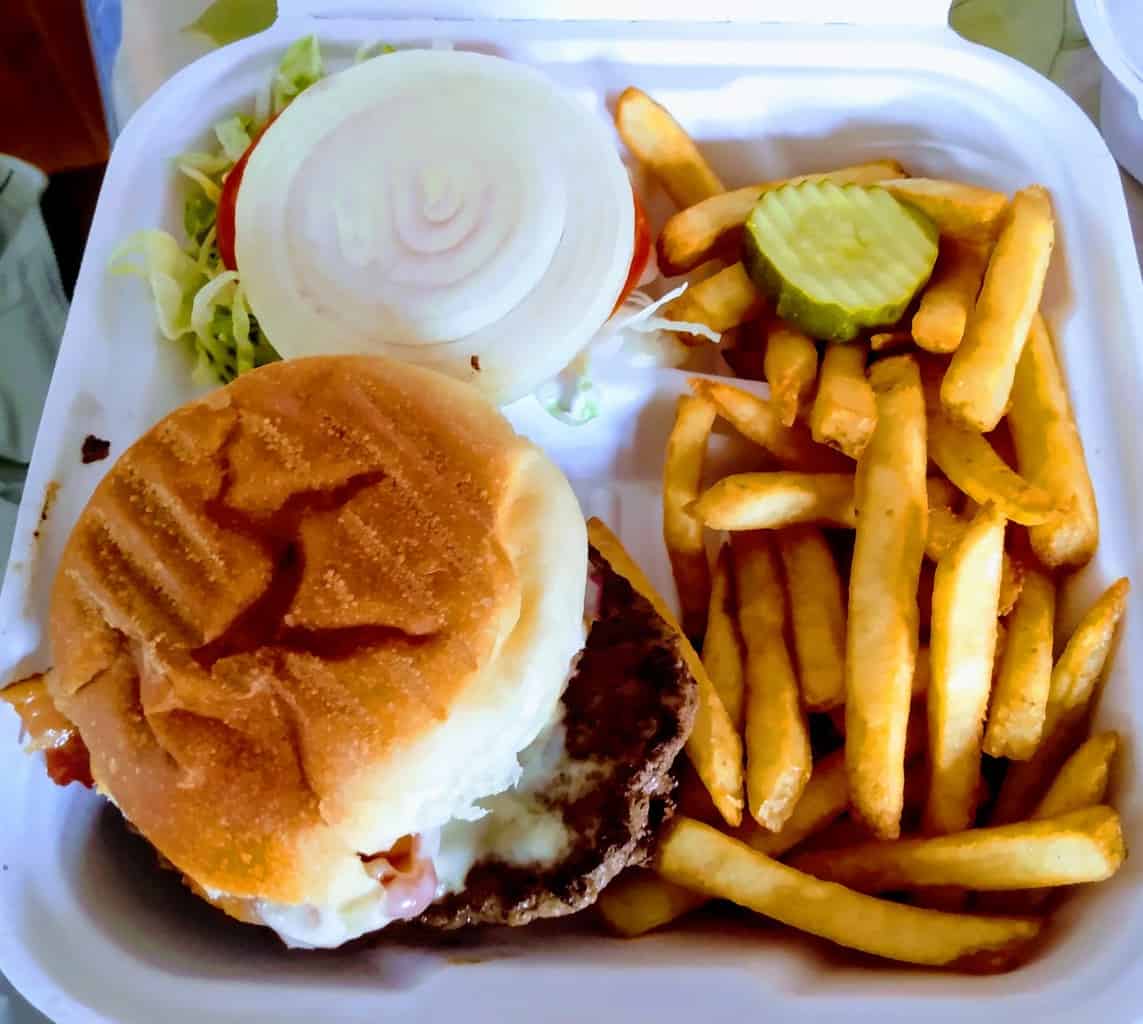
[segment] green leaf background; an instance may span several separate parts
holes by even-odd
[[[185,27],[189,30],[207,36],[217,45],[224,45],[264,30],[274,22],[277,14],[277,0],[215,0],[200,16],[196,21]]]
[[[1045,75],[1051,76],[1061,53],[1087,44],[1072,0],[954,0],[950,13],[950,25],[961,35],[970,40],[1008,54]]]

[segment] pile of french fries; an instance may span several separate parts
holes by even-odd
[[[774,317],[737,258],[743,222],[771,181],[728,192],[679,125],[644,93],[628,88],[615,114],[622,138],[680,207],[657,237],[659,262],[667,274],[701,271],[669,315],[733,333],[735,345],[753,346],[771,392],[767,400],[716,378],[696,378],[680,401],[664,460],[663,532],[679,593],[684,648],[699,685],[700,707],[676,819],[661,842],[652,870],[626,874],[601,895],[603,918],[622,936],[642,935],[714,899],[727,900],[843,946],[899,961],[972,971],[1008,970],[1028,957],[1059,888],[1107,879],[1126,856],[1118,815],[1105,801],[1120,738],[1110,731],[1088,736],[1090,717],[1129,591],[1126,578],[1112,583],[1067,638],[1055,635],[1057,589],[1095,554],[1099,530],[1094,491],[1051,338],[1039,308],[1055,232],[1050,196],[1036,185],[1009,196],[960,183],[910,178],[890,159],[809,176],[878,185],[930,216],[940,231],[940,255],[931,279],[902,323],[856,342],[824,346]],[[702,484],[707,439],[718,419],[764,450],[771,468]],[[666,615],[671,612],[602,524],[592,521],[592,538]],[[711,565],[707,542],[725,536]]]

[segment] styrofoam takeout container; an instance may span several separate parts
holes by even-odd
[[[1101,131],[1116,159],[1135,178],[1143,184],[1143,5],[1137,0],[1077,0],[1077,9],[1086,34],[1102,63],[1099,118]]]
[[[398,45],[442,39],[537,65],[604,116],[606,101],[631,82],[656,95],[680,118],[731,185],[893,155],[915,172],[961,178],[1008,190],[1041,181],[1053,190],[1059,230],[1044,306],[1057,336],[1104,516],[1099,556],[1064,596],[1062,626],[1113,577],[1126,573],[1143,582],[1143,555],[1134,530],[1143,502],[1143,469],[1136,448],[1143,294],[1116,167],[1092,125],[1061,92],[1022,66],[958,40],[945,26],[941,3],[907,4],[914,25],[540,22],[515,20],[437,21],[285,18],[267,33],[206,57],[172,79],[134,117],[114,147],[33,461],[0,605],[0,680],[46,667],[43,622],[52,573],[69,528],[110,460],[82,467],[78,452],[88,432],[110,439],[113,456],[190,392],[184,356],[158,339],[141,283],[107,276],[113,245],[136,228],[180,229],[180,191],[170,159],[206,135],[213,120],[248,102],[290,40],[315,30],[333,61],[346,61],[362,41],[384,40]],[[455,1013],[470,1022],[806,1020],[961,1021],[967,1018],[1128,1021],[1143,1007],[1143,861],[1133,857],[1113,881],[1076,895],[1058,915],[1040,958],[1019,972],[991,979],[950,976],[858,960],[783,930],[713,918],[632,943],[608,939],[575,922],[466,936],[449,948],[378,947],[350,953],[288,953],[271,936],[222,921],[162,874],[98,796],[49,783],[38,760],[19,752],[15,717],[5,709],[0,718],[0,967],[34,1004],[58,1021],[191,1022],[440,1021]],[[659,537],[658,480],[673,398],[686,385],[678,371],[655,371],[613,382],[603,418],[583,428],[563,427],[528,399],[509,410],[512,420],[547,449],[571,476],[588,512],[606,515],[663,586],[670,578]],[[1130,609],[1099,720],[1129,738],[1115,792],[1130,843],[1143,850],[1143,771],[1134,749],[1143,731],[1143,603]],[[840,17],[851,4],[783,4],[783,16]]]

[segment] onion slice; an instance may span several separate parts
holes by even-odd
[[[533,69],[490,56],[460,51],[408,50],[352,66],[301,94],[267,130],[249,157],[237,203],[236,256],[247,300],[272,344],[285,358],[336,351],[374,353],[428,365],[475,384],[501,404],[528,393],[566,366],[604,324],[623,285],[632,255],[634,216],[629,180],[603,119]]]

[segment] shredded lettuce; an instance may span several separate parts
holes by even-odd
[[[544,383],[535,393],[535,397],[550,415],[569,425],[583,425],[600,415],[606,388],[595,383],[628,368],[678,367],[687,359],[689,348],[678,335],[689,334],[717,343],[721,335],[702,324],[672,320],[654,315],[657,311],[683,293],[689,285],[685,283],[655,300],[640,290],[633,291],[580,354],[559,375]]]
[[[356,52],[353,59],[353,64],[359,64],[376,57],[394,53],[398,51],[390,43],[378,42],[363,44]]]
[[[271,107],[275,114],[322,75],[322,59],[316,36],[300,39],[286,51],[271,82],[256,103],[254,115],[239,112],[214,124],[217,152],[192,151],[180,155],[174,166],[191,184],[183,209],[184,242],[161,230],[142,230],[125,239],[111,259],[111,273],[137,275],[148,283],[160,333],[168,340],[188,344],[195,359],[194,379],[201,384],[225,383],[242,373],[278,358],[249,307],[238,274],[223,267],[216,242],[218,204],[225,178],[267,120]]]
[[[281,61],[271,87],[271,109],[274,114],[278,113],[303,91],[322,77],[323,67],[319,44],[316,36],[311,35],[299,39],[288,48]]]
[[[195,294],[207,283],[207,275],[170,234],[157,230],[142,230],[130,236],[112,254],[111,269],[114,274],[136,274],[148,282],[155,305],[159,331],[169,340],[178,340],[191,330],[191,310]]]
[[[236,114],[214,125],[214,133],[226,158],[231,164],[237,161],[251,144],[250,130],[252,123],[252,118],[243,114]]]

